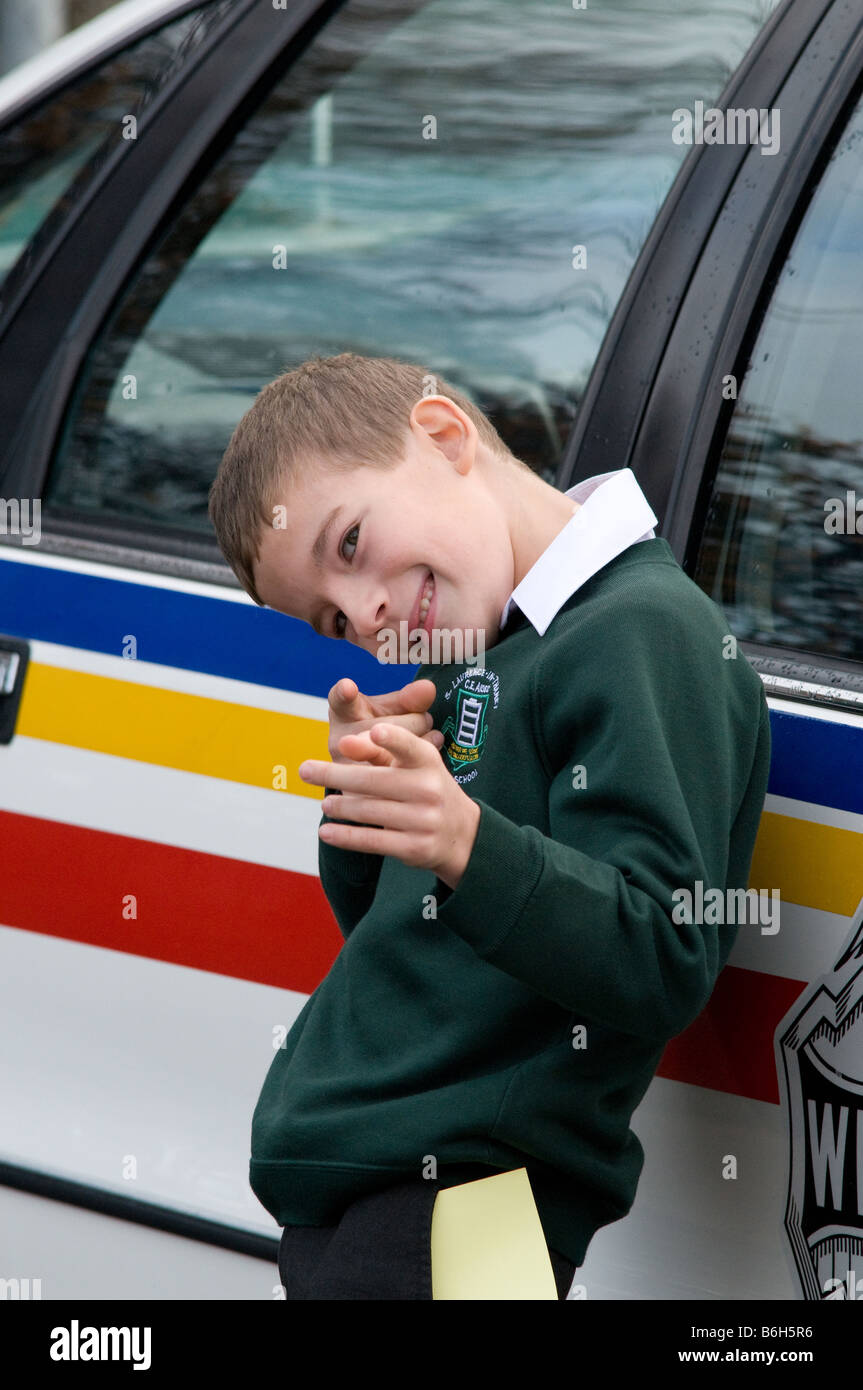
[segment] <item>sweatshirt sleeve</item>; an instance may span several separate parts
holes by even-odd
[[[323,889],[343,936],[347,939],[350,933],[371,906],[376,892],[383,856],[376,854],[349,850],[328,844],[318,836],[318,859],[319,875]],[[322,813],[319,827],[333,819]],[[341,794],[340,790],[329,788],[328,795]],[[337,824],[351,824],[352,822],[337,820]]]
[[[548,778],[548,830],[518,824],[478,797],[480,819],[472,853],[457,889],[442,895],[437,919],[462,937],[485,960],[577,1015],[662,1045],[684,1030],[704,1008],[732,945],[737,926],[672,920],[674,890],[702,885],[726,889],[731,831],[752,777],[756,795],[762,792],[764,760],[754,753],[767,725],[766,701],[758,675],[722,658],[723,617],[698,607],[680,627],[677,615],[636,603],[632,609],[606,615],[605,631],[553,643],[534,668],[533,697],[534,738]]]

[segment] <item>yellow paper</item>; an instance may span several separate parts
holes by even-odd
[[[431,1235],[432,1298],[436,1300],[557,1300],[558,1296],[550,1256],[525,1167],[438,1191],[433,1209]]]

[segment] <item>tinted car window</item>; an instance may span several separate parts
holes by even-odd
[[[33,262],[43,244],[84,193],[121,136],[123,118],[133,113],[137,118],[176,65],[194,49],[225,6],[210,6],[191,12],[142,39],[105,62],[95,71],[88,71],[28,114],[0,131],[0,282],[7,280],[2,290],[0,313]]]
[[[840,659],[863,660],[863,394],[860,377],[863,354],[863,281],[859,270],[863,242],[863,102],[856,109],[830,159],[778,277],[744,377],[720,459],[695,572],[696,581],[724,607],[735,636],[755,642]]]
[[[391,5],[349,4],[339,11],[238,134],[136,277],[89,356],[57,455],[46,502],[81,514],[120,515],[210,533],[206,493],[234,426],[265,382],[313,355],[350,351],[420,361],[448,378],[487,411],[513,452],[551,481],[612,311],[686,149],[672,140],[672,111],[699,96],[716,97],[774,6],[770,0],[611,1],[580,11],[550,0],[433,0],[396,23]]]

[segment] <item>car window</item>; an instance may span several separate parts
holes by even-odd
[[[153,32],[76,79],[25,116],[0,131],[0,311],[10,302],[13,292],[60,221],[74,208],[120,137],[124,116],[139,115],[176,65],[194,49],[225,7],[208,6],[195,10]]]
[[[698,93],[707,100],[718,95],[773,8],[775,0],[609,0],[581,11],[552,0],[431,0],[406,18],[368,0],[343,7],[248,120],[135,277],[87,359],[55,458],[44,502],[82,515],[121,516],[212,534],[206,508],[208,488],[233,429],[265,382],[310,357],[348,351],[418,361],[441,373],[486,410],[511,450],[552,481],[583,390],[618,298],[686,149],[672,140],[672,112]]]
[[[863,359],[863,284],[859,256],[863,241],[863,101],[846,126],[805,213],[775,285],[743,379],[719,462],[694,575],[700,586],[725,608],[734,635],[754,642],[844,660],[863,661],[863,399],[860,364]]]

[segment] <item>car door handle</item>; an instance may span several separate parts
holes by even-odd
[[[10,744],[14,733],[29,655],[29,644],[18,639],[0,635],[0,745]]]

